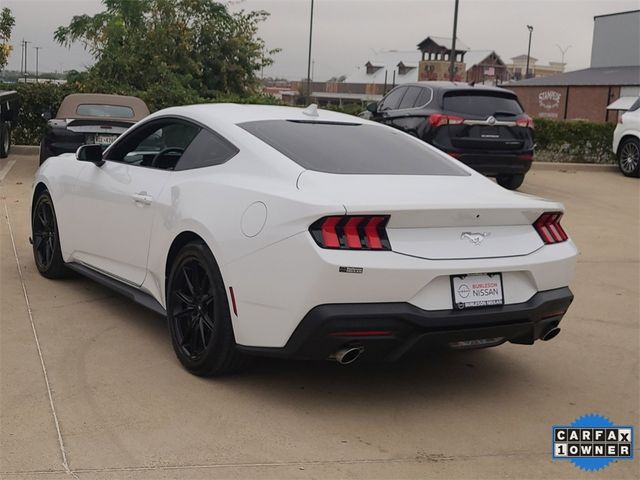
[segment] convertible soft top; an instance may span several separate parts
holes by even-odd
[[[97,118],[93,115],[88,115],[82,111],[82,106],[94,106],[105,105],[117,107],[125,107],[125,111],[127,110],[133,112],[129,115],[124,116],[109,116],[110,119],[136,122],[150,114],[149,110],[144,101],[137,97],[130,96],[103,94],[71,94],[62,101],[57,113],[56,118],[61,119],[82,119]]]

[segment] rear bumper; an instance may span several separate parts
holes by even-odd
[[[551,290],[539,292],[526,302],[495,307],[464,310],[424,310],[408,303],[368,303],[320,305],[309,311],[283,348],[248,347],[238,347],[251,354],[304,359],[326,359],[340,349],[346,347],[364,347],[363,358],[393,361],[411,352],[449,346],[453,342],[487,339],[498,339],[495,344],[507,341],[519,344],[532,344],[550,329],[558,325],[574,297],[568,287]]]
[[[488,176],[526,174],[532,166],[532,159],[524,159],[519,157],[520,154],[469,154],[461,153],[454,156],[459,160],[480,173]],[[528,152],[523,155],[529,155]]]

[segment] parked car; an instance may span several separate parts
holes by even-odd
[[[371,104],[367,108],[371,119],[404,131],[419,138],[456,158],[482,174],[496,178],[500,185],[509,189],[517,189],[523,183],[526,172],[530,169],[534,151],[533,130],[533,121],[524,111],[515,94],[502,88],[450,82],[419,82],[401,85],[393,89],[379,102]]]
[[[6,158],[8,155],[11,147],[12,135],[12,131],[16,124],[20,105],[18,93],[15,91],[0,91],[0,158]]]
[[[51,112],[44,112],[43,117],[47,122],[40,146],[40,165],[48,158],[65,153],[74,153],[78,147],[84,144],[99,144],[105,147],[114,142],[117,137],[134,124],[149,114],[149,110],[146,104],[140,98],[129,96],[98,94],[73,94],[66,97],[62,102],[54,119]]]
[[[625,176],[634,177],[640,177],[640,96],[629,109],[629,110],[620,116],[613,137],[613,151],[617,157],[619,168]]]
[[[503,343],[528,344],[555,337],[573,296],[569,288],[578,251],[560,224],[563,206],[556,202],[514,194],[424,142],[389,127],[335,112],[272,106],[219,104],[176,107],[156,112],[132,127],[103,152],[99,145],[88,145],[44,163],[35,175],[32,205],[33,252],[37,269],[44,277],[58,278],[71,269],[112,288],[167,317],[174,350],[187,370],[197,375],[222,374],[239,368],[250,354],[352,362],[359,358],[394,360],[411,351],[441,346],[457,349],[495,346]]]

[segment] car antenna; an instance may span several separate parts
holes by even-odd
[[[312,103],[302,111],[302,113],[308,116],[315,117],[319,117],[318,108],[317,104],[313,103]]]

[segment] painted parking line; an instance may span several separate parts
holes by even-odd
[[[16,160],[9,160],[1,170],[0,168],[0,182],[3,181],[6,176],[15,164]]]

